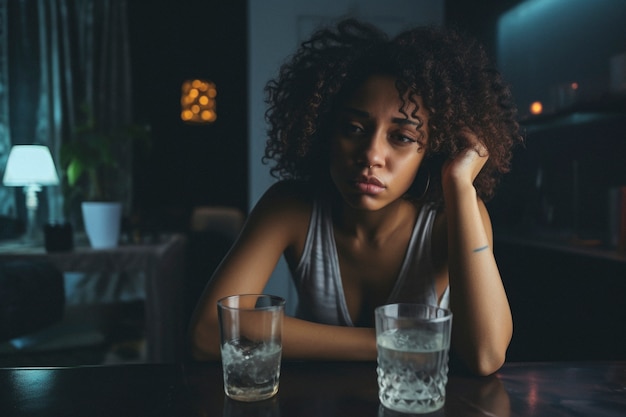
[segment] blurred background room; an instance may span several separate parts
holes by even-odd
[[[300,0],[0,0],[0,171],[4,180],[0,187],[0,366],[109,364],[123,362],[168,362],[185,360],[184,335],[191,310],[211,274],[232,243],[252,206],[273,180],[261,160],[265,146],[264,85],[301,40],[318,26],[350,15],[376,24],[392,35],[408,25],[448,25],[462,30],[481,40],[512,88],[526,144],[514,154],[512,170],[488,205],[493,219],[496,255],[513,310],[515,328],[509,361],[541,360],[626,359],[626,47],[626,0],[320,0],[315,2]],[[94,200],[120,203],[119,226],[114,245],[96,246],[87,230],[82,203]],[[10,151],[22,145],[43,145],[54,168],[46,178],[31,155],[17,165],[26,173],[9,177]],[[288,298],[287,313],[294,312],[297,299],[285,266],[281,261],[265,291]]]

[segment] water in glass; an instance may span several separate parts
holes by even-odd
[[[379,398],[383,406],[396,411],[407,413],[428,413],[442,408],[445,401],[445,387],[447,382],[448,364],[448,352],[449,346],[446,342],[443,334],[435,332],[429,334],[423,330],[417,331],[413,329],[391,329],[377,336],[378,354],[378,368]]]
[[[256,401],[272,397],[278,391],[281,355],[281,345],[276,343],[256,342],[244,339],[234,339],[222,345],[222,357],[225,391],[230,398],[241,401]]]

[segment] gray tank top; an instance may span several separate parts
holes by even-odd
[[[313,204],[312,213],[302,256],[296,268],[291,272],[299,298],[296,317],[306,320],[326,324],[348,326],[354,326],[347,308],[343,290],[333,229],[331,210],[329,204],[316,199]],[[436,214],[435,204],[424,204],[419,212],[400,271],[387,303],[410,302],[438,305],[431,257],[431,242],[432,228]],[[448,307],[448,290],[447,288],[439,306]]]

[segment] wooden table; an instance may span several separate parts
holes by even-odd
[[[221,366],[219,362],[195,364],[150,364],[63,368],[22,368],[0,369],[0,415],[4,417],[19,416],[129,416],[308,417],[330,417],[407,416],[381,408],[377,395],[376,364],[372,362],[294,362],[284,361],[282,369],[279,393],[272,399],[256,403],[242,403],[230,400],[223,393]],[[427,416],[554,417],[614,417],[626,415],[626,362],[507,363],[496,375],[488,377],[450,375],[445,408]]]

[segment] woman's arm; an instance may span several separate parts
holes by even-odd
[[[289,220],[286,217],[284,222],[277,221],[277,217],[285,217],[290,212],[286,206],[287,199],[282,185],[275,185],[268,190],[250,214],[237,240],[219,265],[205,288],[192,316],[190,330],[191,354],[199,360],[219,358],[220,352],[219,328],[217,310],[217,301],[225,296],[250,293],[262,293],[280,257],[292,238],[292,233],[285,227]]]
[[[453,322],[452,348],[472,372],[483,375],[491,374],[500,368],[504,362],[507,349],[512,336],[512,317],[507,297],[493,253],[493,239],[490,219],[484,203],[478,198],[472,183],[488,158],[487,151],[473,134],[467,133],[470,140],[474,145],[444,165],[442,175],[445,205],[445,218],[447,226],[448,272],[450,291],[450,307],[454,315]]]
[[[285,317],[283,332],[283,357],[295,359],[334,360],[356,361],[365,360],[375,360],[377,356],[375,328],[336,326],[314,323],[290,317]]]
[[[217,359],[220,354],[219,328],[217,312],[217,300],[228,295],[248,293],[262,293],[279,259],[285,250],[297,247],[296,252],[300,252],[308,227],[310,215],[310,206],[301,199],[294,197],[288,185],[278,184],[270,189],[261,199],[249,216],[239,238],[219,266],[205,289],[192,317],[190,331],[192,356],[199,360]],[[283,355],[290,358],[364,360],[376,359],[375,333],[373,329],[353,328],[317,324],[286,316],[283,325]]]

